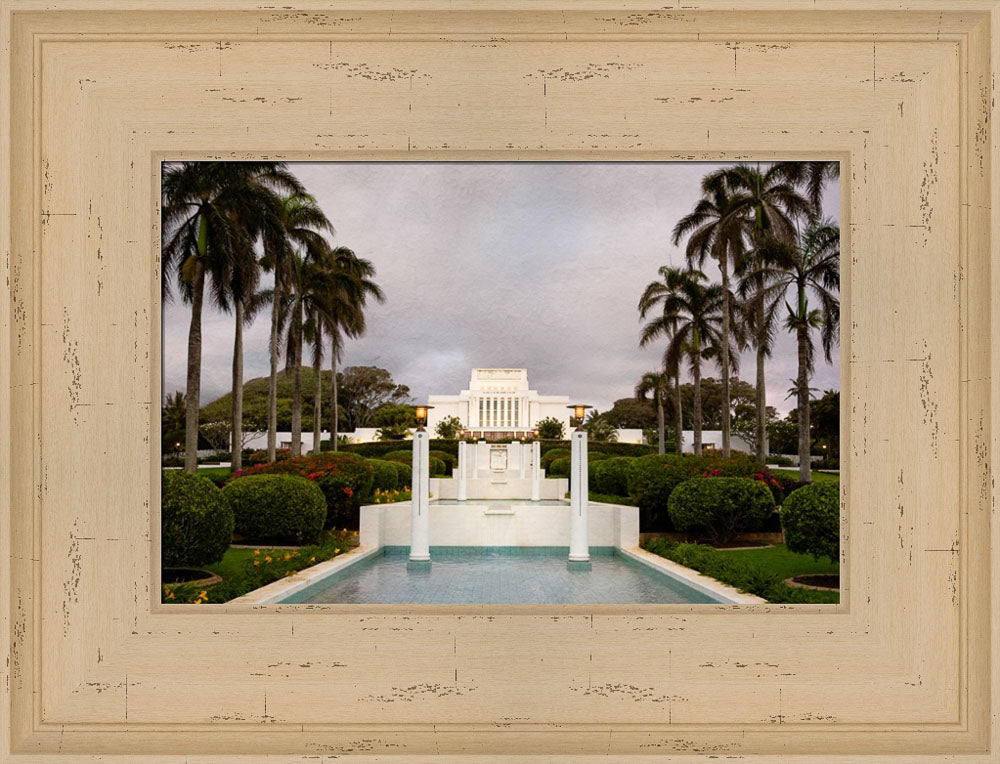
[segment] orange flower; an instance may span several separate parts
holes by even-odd
[[[309,561],[311,563],[315,563],[316,559],[315,556],[312,556]]]
[[[207,592],[206,590],[202,590],[198,596],[203,599],[207,600]]]
[[[340,548],[336,548],[334,552],[334,554],[337,554],[341,552]]]
[[[259,560],[254,560],[253,563],[254,566],[259,567],[260,563]]]
[[[256,549],[252,551],[254,556],[259,556],[260,552],[260,550],[259,549]]]
[[[270,556],[265,556],[265,562],[267,563],[271,563],[272,561],[272,557]]]

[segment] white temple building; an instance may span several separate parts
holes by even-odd
[[[427,401],[432,408],[428,413],[427,429],[432,433],[441,420],[453,416],[460,420],[462,429],[475,439],[492,440],[530,438],[539,420],[551,417],[563,422],[567,434],[570,430],[570,400],[568,396],[544,396],[530,388],[526,369],[480,368],[472,370],[469,387],[456,395],[430,395]]]

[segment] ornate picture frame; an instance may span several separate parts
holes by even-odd
[[[826,763],[872,753],[872,761],[997,761],[1000,732],[1000,665],[991,649],[1000,637],[1000,545],[991,462],[1000,413],[992,383],[1000,289],[996,253],[998,175],[993,111],[1000,42],[996,1],[764,0],[599,3],[558,0],[303,3],[284,8],[233,0],[208,4],[2,0],[3,104],[2,262],[8,288],[0,292],[0,331],[6,349],[0,388],[0,623],[9,654],[0,688],[0,760],[7,762],[121,760],[136,762],[304,761],[343,754],[614,757],[732,755],[765,762],[805,755]],[[301,160],[590,160],[839,159],[842,163],[842,568],[845,578],[840,605],[598,606],[160,606],[158,600],[160,323],[158,167],[164,159],[251,158]]]

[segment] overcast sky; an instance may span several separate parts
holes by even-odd
[[[346,344],[342,365],[375,365],[388,369],[397,382],[409,385],[417,403],[431,394],[455,394],[468,386],[472,367],[527,367],[530,386],[543,395],[566,395],[605,411],[618,398],[630,396],[641,374],[659,367],[663,346],[639,350],[638,297],[662,264],[683,265],[683,248],[672,245],[669,234],[678,219],[690,211],[700,195],[700,179],[715,165],[692,163],[293,163],[291,167],[337,228],[333,244],[346,246],[373,262],[387,302],[369,307],[367,334]],[[231,388],[233,321],[206,301],[203,323],[202,404],[213,400]],[[177,299],[164,308],[164,394],[185,388],[189,308]],[[786,393],[797,373],[794,336],[783,331],[767,368],[768,403],[784,414],[794,406]],[[245,331],[245,380],[268,375],[269,310]],[[812,387],[839,390],[838,363],[826,364],[820,351]],[[834,185],[824,199],[825,214],[836,221],[839,210],[838,190]],[[751,383],[756,379],[753,352],[743,354],[740,376]],[[708,363],[702,375],[719,377],[717,367]],[[709,262],[704,270],[716,281],[719,271]]]

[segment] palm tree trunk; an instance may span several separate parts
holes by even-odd
[[[678,455],[683,455],[683,419],[682,404],[679,373],[675,377],[675,425],[676,431],[675,446],[675,450]]]
[[[330,434],[331,432],[331,447],[333,451],[337,451],[339,434],[338,424],[339,410],[337,397],[338,393],[337,370],[337,357],[338,349],[335,337],[331,345],[331,408],[332,410]]]
[[[722,379],[721,384],[722,404],[722,449],[724,458],[729,458],[731,446],[730,362],[729,358],[731,322],[729,296],[729,276],[725,253],[724,250],[719,259],[723,292],[722,333],[722,343],[720,364]]]
[[[694,430],[693,441],[693,453],[698,456],[702,451],[702,409],[701,380],[700,358],[696,355],[692,366],[694,386],[693,415],[694,422],[693,423]]]
[[[312,453],[317,454],[321,453],[321,411],[322,405],[321,362],[321,354],[320,350],[321,340],[321,335],[317,338],[313,364],[313,368],[315,383],[315,387],[313,421],[313,444]]]
[[[799,431],[798,445],[799,465],[799,479],[802,483],[811,481],[810,440],[809,382],[808,375],[808,345],[809,339],[807,326],[799,326],[797,330],[798,338],[798,360],[797,399]]]
[[[270,366],[268,412],[267,460],[272,463],[276,460],[277,432],[277,384],[279,303],[280,299],[279,278],[276,269],[272,306],[270,345]]]
[[[665,433],[664,410],[662,392],[658,391],[656,395],[657,409],[658,439],[658,454],[663,455],[665,452]]]
[[[185,446],[184,469],[192,473],[197,471],[197,452],[199,429],[199,411],[202,338],[202,310],[205,280],[204,267],[200,259],[195,265],[195,272],[192,284],[192,306],[188,345],[185,427]]]
[[[756,364],[756,410],[755,433],[756,458],[762,465],[766,463],[767,450],[766,435],[766,397],[765,360],[766,356],[763,337],[757,339]],[[758,311],[758,326],[763,323],[763,307]]]
[[[302,403],[301,374],[302,344],[302,330],[301,309],[297,307],[294,319],[297,323],[293,347],[294,360],[293,377],[293,400],[291,430],[291,456],[296,457],[301,455]]]
[[[243,435],[242,426],[243,400],[243,338],[244,306],[242,300],[236,299],[234,303],[234,310],[236,323],[234,336],[231,423],[231,472],[236,472],[242,468],[242,439]]]

